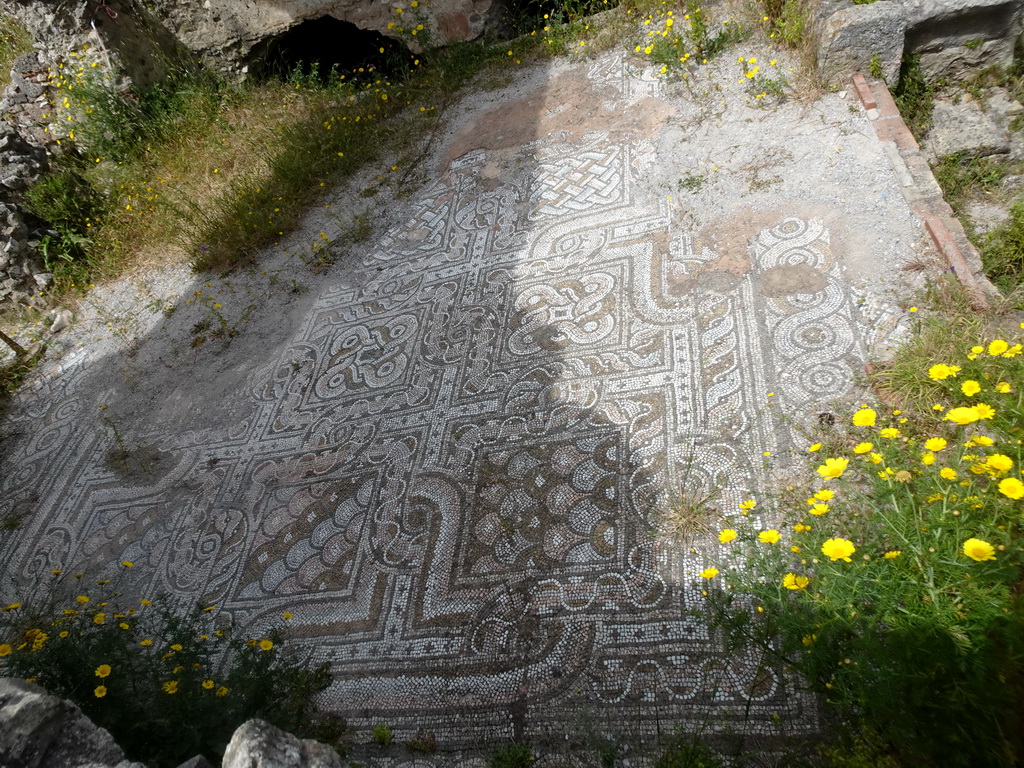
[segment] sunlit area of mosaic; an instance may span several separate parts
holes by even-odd
[[[3,590],[40,581],[53,569],[80,568],[101,574],[133,561],[132,589],[189,604],[202,601],[249,633],[259,633],[289,612],[292,643],[314,663],[329,662],[334,681],[320,702],[361,728],[386,720],[401,735],[429,728],[448,749],[490,738],[555,739],[584,727],[647,738],[676,727],[732,729],[773,737],[816,728],[814,705],[759,656],[728,654],[700,616],[707,540],[667,534],[662,524],[674,498],[714,496],[708,516],[756,496],[807,446],[801,424],[838,400],[862,398],[858,378],[870,356],[901,336],[900,274],[920,247],[921,232],[867,118],[834,93],[811,106],[750,104],[741,91],[717,92],[662,80],[613,52],[586,62],[561,61],[531,68],[516,83],[462,105],[428,157],[430,181],[402,202],[402,216],[333,268],[299,320],[235,351],[189,351],[181,390],[168,391],[169,357],[150,350],[182,342],[160,332],[102,356],[87,347],[71,352],[11,408],[3,447],[0,510],[25,521],[2,545]],[[132,462],[111,461],[123,440],[138,448]]]

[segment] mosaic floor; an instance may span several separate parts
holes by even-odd
[[[603,730],[647,734],[715,721],[769,734],[815,727],[812,708],[755,657],[726,658],[699,618],[702,559],[654,534],[670,496],[718,488],[718,507],[728,508],[761,489],[771,470],[764,453],[783,456],[804,441],[766,405],[770,391],[779,410],[803,415],[836,397],[855,396],[854,381],[869,353],[897,333],[901,312],[889,288],[850,278],[893,258],[893,251],[835,233],[868,202],[826,199],[802,181],[780,182],[766,199],[734,197],[729,184],[753,184],[744,156],[722,154],[723,181],[685,205],[654,181],[689,171],[699,150],[668,154],[666,140],[696,141],[719,130],[682,120],[700,107],[617,57],[606,58],[538,76],[511,95],[465,111],[446,136],[435,180],[412,197],[406,220],[374,240],[359,262],[334,275],[281,353],[249,363],[246,390],[210,428],[145,435],[157,469],[127,479],[104,459],[115,445],[110,430],[94,427],[96,399],[87,356],[65,360],[63,371],[24,397],[12,414],[0,490],[0,512],[24,514],[25,524],[0,552],[8,575],[27,583],[54,568],[132,560],[148,575],[142,588],[190,600],[202,597],[254,634],[290,611],[297,644],[336,673],[327,701],[359,727],[387,720],[400,736],[426,727],[447,747],[500,736],[536,739],[587,719]],[[854,132],[859,169],[871,172],[910,246],[917,232],[874,136]],[[827,190],[830,156],[815,149],[837,143],[828,122],[813,115],[801,124],[800,156],[781,160],[776,174],[799,165]],[[559,87],[579,91],[600,96],[581,122],[551,106]],[[501,119],[533,106],[533,135],[504,136]],[[227,406],[197,390],[192,408],[214,414]],[[715,193],[734,201],[732,211],[719,207]],[[769,112],[746,110],[766,126]],[[849,111],[836,96],[833,114]]]

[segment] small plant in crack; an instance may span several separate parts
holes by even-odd
[[[372,730],[371,736],[373,741],[380,746],[385,747],[389,746],[392,740],[393,735],[392,730],[387,724],[382,722],[375,726]]]
[[[194,324],[191,331],[192,337],[190,344],[193,348],[198,348],[208,341],[222,339],[225,346],[238,334],[237,328],[229,322],[223,312],[223,306],[211,295],[198,291],[193,296],[208,307],[209,315]]]
[[[101,419],[108,428],[110,429],[115,441],[116,447],[110,450],[107,455],[107,459],[113,468],[128,472],[128,459],[130,454],[121,432],[113,418],[108,413],[109,409],[109,405],[99,403],[98,407],[102,413]]]

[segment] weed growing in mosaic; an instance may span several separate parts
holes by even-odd
[[[726,517],[718,537],[725,555],[704,572],[714,617],[736,643],[754,642],[798,671],[853,724],[880,738],[907,764],[952,765],[1011,765],[1023,747],[1015,705],[1024,689],[1024,608],[1019,589],[1024,553],[1020,519],[1024,487],[1021,470],[1024,429],[1024,345],[1019,339],[981,338],[917,371],[937,395],[928,416],[861,405],[813,451],[805,503],[782,505],[777,517],[752,515],[748,508]]]
[[[131,758],[156,766],[175,766],[198,752],[216,762],[236,726],[255,716],[297,733],[337,742],[343,725],[315,713],[311,698],[331,682],[325,666],[308,669],[303,660],[284,651],[285,636],[282,627],[248,639],[235,635],[230,624],[219,620],[216,606],[201,606],[183,615],[157,599],[130,599],[118,587],[134,564],[124,560],[115,579],[87,580],[84,575],[53,571],[45,588],[30,598],[13,602],[0,610],[0,672],[38,683],[51,693],[72,700],[91,720],[110,732]]]
[[[371,735],[373,742],[383,747],[389,746],[392,740],[392,729],[385,723],[380,723],[372,729]]]

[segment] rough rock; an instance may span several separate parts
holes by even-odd
[[[1006,67],[1012,62],[1015,41],[1021,32],[1022,4],[1016,0],[904,0],[907,25],[905,46],[908,53],[921,54],[920,65],[926,78],[930,81],[941,78],[961,80],[980,69],[995,64]]]
[[[124,754],[107,731],[94,725],[75,705],[49,694],[38,686],[21,680],[0,677],[0,764],[5,768],[146,768],[142,764],[125,760]]]
[[[72,323],[74,319],[73,313],[67,309],[63,309],[52,312],[52,321],[50,328],[51,333],[57,333],[69,327]]]
[[[873,58],[878,61],[883,78],[892,85],[898,81],[904,46],[905,17],[902,5],[894,0],[881,0],[870,4],[855,5],[851,2],[835,3],[821,8],[818,15],[818,42],[817,57],[820,74],[829,84],[840,84],[856,73],[870,73]]]
[[[1006,222],[1009,217],[1009,212],[1005,206],[990,202],[980,201],[971,201],[966,206],[966,212],[977,234],[984,235],[993,231]]]
[[[1009,143],[1006,137],[983,111],[977,102],[964,100],[957,104],[947,101],[936,101],[933,113],[933,127],[929,132],[924,146],[931,156],[938,158],[960,153],[968,157],[981,157],[1008,153],[1010,149]]]
[[[1004,133],[1009,133],[1012,121],[1024,112],[1024,105],[1011,98],[1006,89],[1002,88],[993,88],[985,95],[984,104],[986,113],[999,130]]]
[[[302,740],[262,720],[254,719],[245,723],[236,730],[225,752],[221,768],[341,768],[340,760],[336,752],[323,744],[312,740]]]

